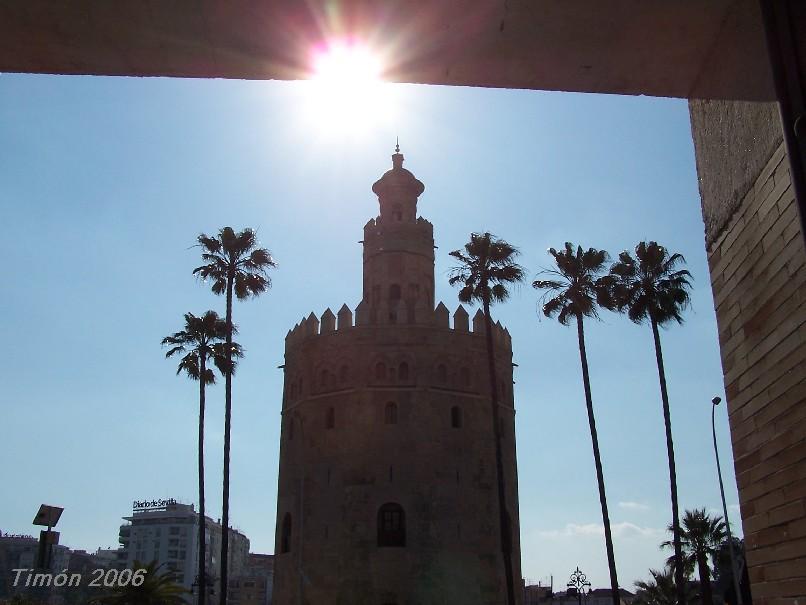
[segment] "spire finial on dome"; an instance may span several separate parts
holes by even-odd
[[[401,169],[404,157],[400,152],[399,137],[396,137],[396,143],[395,152],[392,157],[393,169]]]

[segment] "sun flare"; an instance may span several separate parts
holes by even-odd
[[[360,134],[391,117],[393,109],[390,97],[390,85],[382,81],[383,64],[379,57],[363,44],[340,42],[316,50],[313,55],[308,116],[318,129],[328,133],[349,134]]]

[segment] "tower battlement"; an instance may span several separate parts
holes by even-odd
[[[358,328],[383,325],[391,326],[428,325],[435,328],[483,336],[485,332],[484,313],[479,309],[474,315],[471,322],[469,314],[461,304],[454,310],[452,323],[448,308],[441,302],[431,312],[426,321],[417,321],[407,322],[407,314],[401,314],[399,321],[382,323],[369,321],[368,305],[361,301],[354,312],[344,303],[336,316],[329,307],[318,318],[312,311],[308,316],[303,318],[288,331],[285,339],[286,349],[309,338],[339,332],[344,332],[353,328]],[[511,351],[511,337],[509,331],[497,320],[493,325],[493,334],[496,344]]]

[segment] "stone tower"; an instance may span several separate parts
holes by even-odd
[[[425,186],[403,167],[398,147],[392,158],[393,167],[371,187],[380,203],[380,215],[365,225],[363,244],[363,296],[354,313],[344,304],[335,315],[329,308],[319,318],[312,313],[298,324],[286,336],[276,535],[274,601],[275,605],[501,605],[507,602],[500,542],[495,455],[483,316],[479,310],[472,320],[461,305],[454,311],[452,326],[448,308],[441,303],[434,307],[434,244],[432,223],[417,215],[417,201]],[[494,324],[507,504],[513,530],[513,562],[516,594],[521,583],[511,341],[507,330]]]

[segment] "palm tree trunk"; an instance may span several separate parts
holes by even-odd
[[[679,518],[677,485],[669,402],[658,325],[654,318],[650,318],[653,333],[661,393],[665,426],[670,480],[674,553],[675,561],[674,572],[678,605],[686,604],[683,562]]]
[[[205,385],[206,361],[204,351],[200,355],[200,375],[199,379],[200,389],[198,451],[199,497],[199,557],[198,576],[199,592],[198,605],[205,605],[206,593],[206,585],[205,568],[206,558],[205,535],[205,502],[204,479],[204,432],[205,410]]]
[[[226,350],[227,364],[225,376],[225,421],[224,444],[223,488],[222,505],[222,531],[220,563],[221,567],[220,596],[220,605],[227,605],[228,559],[229,497],[230,469],[231,404],[232,400],[232,318],[233,276],[229,275],[227,281],[226,304]]]
[[[502,553],[504,565],[507,595],[507,605],[515,605],[515,597],[512,558],[512,529],[506,505],[505,482],[502,454],[500,427],[497,378],[495,368],[494,345],[492,332],[493,328],[490,313],[489,301],[485,299],[483,303],[484,309],[486,339],[494,431],[499,518]]]
[[[698,557],[697,560],[700,583],[700,588],[702,601],[702,605],[713,605],[713,599],[710,580],[710,572],[706,557]]]
[[[613,605],[620,605],[620,597],[611,531],[608,508],[606,499],[605,486],[594,414],[585,344],[584,335],[583,319],[581,315],[577,315],[577,322],[579,346],[586,403],[598,484],[599,498],[601,506],[609,571]]]

